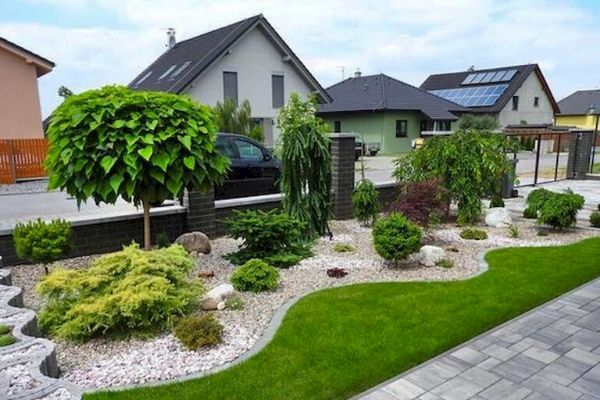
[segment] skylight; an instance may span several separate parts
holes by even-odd
[[[513,69],[508,70],[502,70],[487,72],[472,73],[468,74],[466,78],[462,81],[461,85],[471,85],[487,83],[506,82],[510,81],[519,70]]]
[[[176,77],[184,71],[191,63],[191,61],[187,61],[182,65],[174,72],[173,73],[170,78],[172,79]]]
[[[177,65],[175,64],[173,65],[171,65],[158,79],[159,81],[163,79],[171,73],[175,69]]]
[[[149,71],[144,75],[137,81],[136,85],[138,85],[144,82],[152,73],[152,71]]]

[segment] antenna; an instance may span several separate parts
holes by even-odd
[[[170,49],[174,48],[176,44],[176,40],[175,33],[176,33],[174,28],[171,27],[167,29],[168,42],[167,47]]]
[[[345,78],[345,67],[343,66],[337,66],[338,69],[340,69],[342,77],[342,80],[346,79]]]

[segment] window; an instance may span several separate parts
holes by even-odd
[[[519,96],[513,96],[512,99],[512,110],[518,110],[519,102]]]
[[[396,120],[396,137],[406,137],[407,135],[407,120]]]
[[[450,121],[440,120],[442,121],[438,121],[438,131],[450,131],[451,129],[451,123]]]
[[[284,75],[272,75],[272,102],[273,108],[281,108],[284,104]]]
[[[238,150],[240,157],[240,159],[245,160],[258,161],[262,161],[264,157],[263,153],[261,148],[247,141],[239,139],[234,139],[234,143]]]
[[[235,158],[236,156],[234,151],[231,146],[229,139],[227,137],[219,135],[217,139],[216,147],[218,152],[222,155],[226,156],[229,158]]]
[[[191,63],[191,61],[187,61],[182,65],[171,75],[170,79],[173,79],[183,72]]]
[[[334,121],[334,132],[337,133],[341,133],[341,121],[337,120],[338,121]]]
[[[177,65],[173,64],[175,65],[171,65],[158,79],[159,81],[166,77],[168,75],[175,69]]]
[[[146,73],[142,78],[138,80],[137,85],[138,85],[144,82],[152,73],[152,71],[150,71]]]
[[[534,107],[539,107],[539,97],[534,97]]]
[[[229,72],[225,71],[227,72],[223,72],[223,80],[224,96],[224,100],[229,98],[233,99],[237,107],[238,101],[238,89],[237,72]]]

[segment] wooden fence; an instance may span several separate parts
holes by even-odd
[[[0,184],[7,184],[14,183],[18,180],[45,177],[46,173],[44,167],[44,162],[46,157],[48,146],[46,139],[0,139]]]

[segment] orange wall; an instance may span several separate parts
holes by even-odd
[[[36,70],[34,64],[27,64],[24,59],[0,47],[0,138],[6,139],[29,138],[42,138],[43,134],[40,103],[37,82]]]

